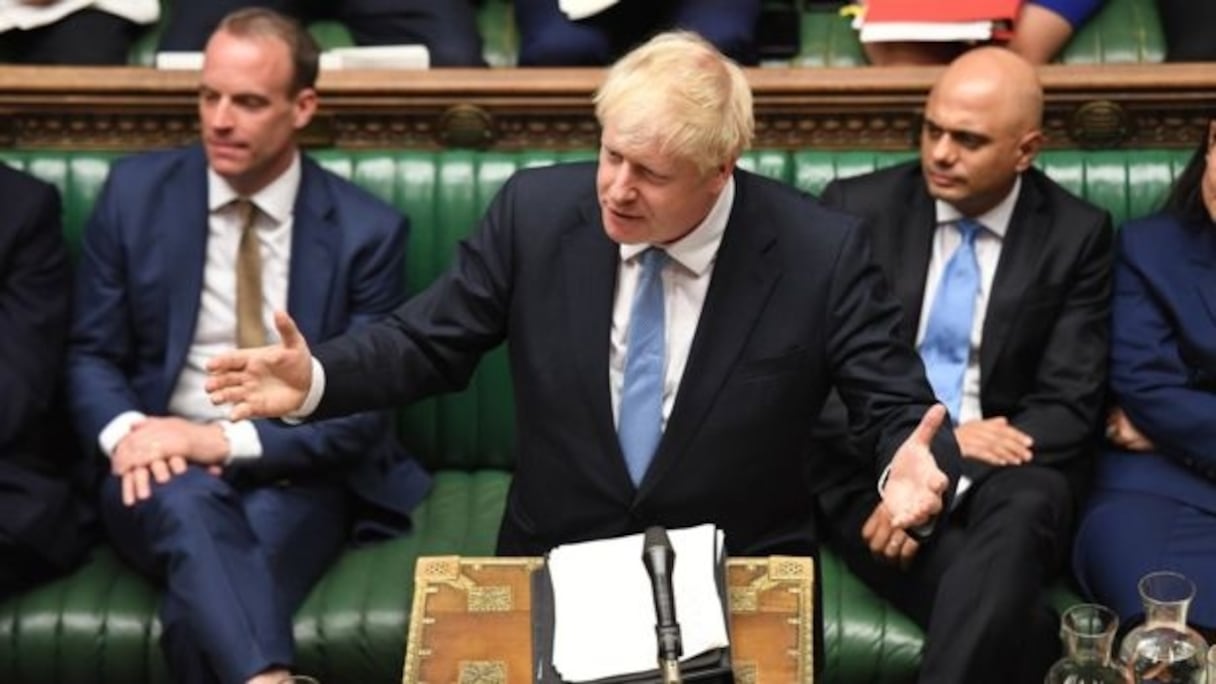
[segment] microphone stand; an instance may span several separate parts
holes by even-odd
[[[679,659],[682,654],[680,628],[676,618],[672,576],[674,568],[675,554],[665,529],[656,526],[645,529],[642,558],[651,581],[657,621],[656,626],[659,670],[663,684],[683,684],[679,666]]]

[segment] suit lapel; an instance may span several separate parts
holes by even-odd
[[[194,337],[200,306],[209,229],[209,214],[207,196],[206,160],[201,148],[195,148],[185,156],[182,166],[162,184],[162,207],[151,215],[166,224],[154,228],[150,234],[161,235],[165,241],[166,260],[157,267],[163,268],[163,281],[168,289],[168,313],[165,358],[159,409],[167,409],[168,403]]]
[[[774,286],[782,276],[771,251],[777,239],[771,220],[764,215],[765,207],[755,207],[757,200],[749,199],[749,176],[739,171],[736,175],[736,194],[730,218],[717,254],[714,270],[675,401],[655,457],[639,488],[638,497],[645,496],[672,466],[681,459],[734,366]]]
[[[334,256],[340,247],[340,233],[333,216],[333,199],[322,177],[322,171],[310,160],[302,155],[301,159],[302,169],[300,187],[295,201],[287,304],[288,310],[306,339],[313,343],[326,336],[325,323],[334,275]]]
[[[887,272],[895,272],[892,286],[904,312],[904,322],[901,328],[907,343],[914,345],[922,312],[925,288],[936,224],[936,214],[932,198],[926,191],[922,177],[917,173],[906,197],[909,210],[907,218],[900,218],[897,210],[893,225],[897,248],[887,257],[894,262],[888,265]]]
[[[983,395],[987,379],[991,377],[993,368],[1009,335],[1013,334],[1011,329],[1028,293],[1034,285],[1041,271],[1040,265],[1051,217],[1047,214],[1044,199],[1033,171],[1024,174],[1020,192],[1002,246],[988,301],[982,334],[980,358],[981,398]]]
[[[601,453],[617,460],[623,483],[629,481],[614,426],[608,368],[612,315],[619,259],[619,246],[605,235],[597,203],[590,202],[583,204],[580,221],[564,234],[562,239],[560,264],[563,271],[565,309],[570,327],[567,331],[579,376],[582,399],[587,405],[598,427],[597,442],[608,446]]]

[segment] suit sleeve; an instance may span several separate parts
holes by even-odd
[[[825,400],[824,405],[813,426],[813,433],[817,449],[838,457],[846,456],[859,461],[863,450],[851,433],[848,409],[834,385]],[[824,187],[819,201],[826,206],[847,210],[846,199],[840,183],[836,180],[832,180]],[[873,450],[873,444],[868,449]]]
[[[318,417],[341,415],[355,411],[396,406],[439,393],[464,389],[482,356],[506,339],[514,257],[513,227],[516,220],[511,179],[493,201],[475,234],[460,243],[452,265],[431,286],[396,309],[390,316],[359,331],[318,347],[313,353],[326,370],[326,390],[314,415]]]
[[[1177,332],[1180,323],[1171,303],[1163,300],[1168,293],[1151,285],[1161,276],[1153,270],[1180,268],[1186,255],[1165,249],[1158,253],[1163,259],[1149,259],[1145,253],[1157,251],[1130,246],[1126,235],[1121,235],[1119,255],[1116,263],[1112,318],[1111,383],[1116,403],[1125,410],[1133,423],[1165,454],[1191,467],[1211,472],[1216,468],[1216,389],[1211,380],[1210,370],[1202,371],[1184,357]]]
[[[76,294],[69,342],[68,365],[69,403],[86,454],[98,451],[97,437],[113,418],[127,411],[148,412],[129,383],[127,370],[134,366],[136,350],[131,328],[130,302],[127,293],[127,253],[123,245],[119,212],[123,200],[118,196],[121,183],[115,179],[120,173],[117,168],[111,171],[86,226],[77,272]]]
[[[914,349],[900,341],[898,330],[902,314],[899,304],[892,295],[879,268],[873,264],[862,229],[856,228],[849,231],[836,259],[829,296],[831,304],[829,355],[835,386],[848,411],[849,420],[859,453],[874,454],[876,475],[888,466],[896,451],[936,401],[924,374],[923,367]],[[952,492],[961,467],[958,447],[950,430],[939,430],[932,441],[931,448],[939,468],[951,479],[947,492]]]
[[[308,422],[302,425],[288,425],[276,420],[258,420],[254,422],[263,450],[262,458],[239,461],[233,466],[262,480],[270,480],[312,470],[350,467],[358,459],[370,456],[377,443],[391,435],[391,417],[388,411],[368,411],[329,420]],[[396,219],[392,225],[382,225],[374,231],[375,239],[366,240],[366,249],[357,250],[350,271],[351,283],[347,332],[363,328],[390,313],[404,299],[404,265],[408,224],[404,219]]]
[[[1034,463],[1055,464],[1085,457],[1093,444],[1105,404],[1109,342],[1111,275],[1113,233],[1109,215],[1103,211],[1097,225],[1091,225],[1078,257],[1075,275],[1071,280],[1055,324],[1045,344],[1043,356],[1035,373],[1033,388],[1020,399],[1016,411],[1007,416],[1011,424],[1034,438]],[[991,468],[980,463],[981,470]]]
[[[7,197],[5,223],[10,225],[0,243],[0,353],[0,445],[12,442],[35,417],[47,410],[60,377],[67,332],[70,296],[70,264],[61,228],[61,206],[58,194],[53,187],[39,184],[29,186],[37,190],[28,197]]]

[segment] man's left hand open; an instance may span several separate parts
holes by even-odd
[[[891,524],[901,529],[920,526],[930,522],[941,512],[943,495],[949,483],[948,477],[938,468],[931,449],[932,440],[945,421],[946,413],[945,407],[939,404],[928,410],[919,424],[899,448],[891,462],[888,477],[882,492],[883,502],[890,514]]]

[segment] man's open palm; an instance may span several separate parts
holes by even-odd
[[[209,376],[205,387],[213,404],[232,404],[230,418],[235,421],[252,418],[281,417],[299,409],[304,402],[312,382],[312,357],[306,342],[292,319],[284,311],[275,311],[275,324],[281,339],[280,344],[248,349],[239,349],[213,358],[207,365]]]
[[[892,525],[901,529],[922,525],[931,521],[942,509],[942,496],[949,482],[948,477],[938,468],[931,450],[932,440],[947,416],[944,406],[937,404],[926,412],[920,423],[899,448],[891,462],[889,474],[882,493],[884,503],[890,512]]]

